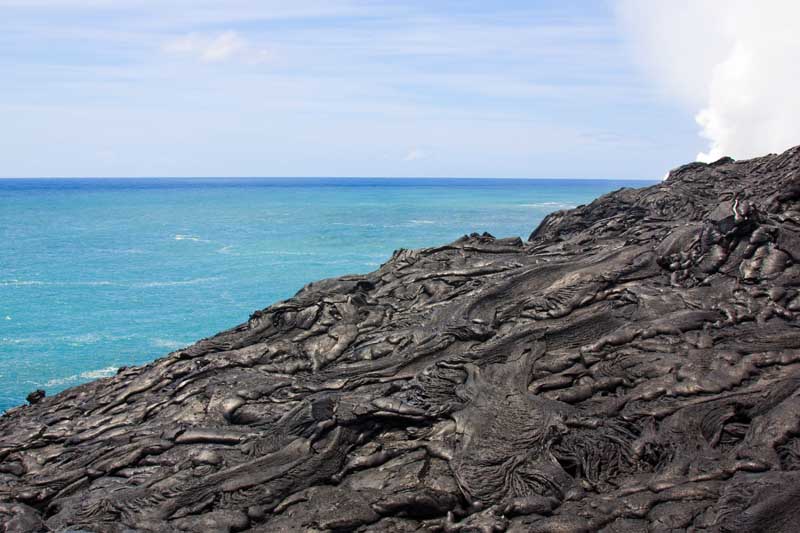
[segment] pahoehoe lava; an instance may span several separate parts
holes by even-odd
[[[30,396],[31,405],[15,408],[0,418],[0,531],[174,532],[418,531],[483,532],[800,531],[800,276],[800,149],[740,162],[730,159],[679,166],[658,186],[614,191],[585,206],[549,215],[526,241],[473,234],[441,247],[399,251],[375,272],[310,283],[290,299],[254,313],[248,322],[152,362],[45,398]]]

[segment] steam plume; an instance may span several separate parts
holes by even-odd
[[[800,16],[800,0],[617,0],[617,11],[620,20],[631,36],[639,59],[667,94],[698,110],[695,118],[701,129],[700,134],[710,141],[708,148],[696,156],[699,161],[713,161],[725,155],[742,158],[780,151],[800,143],[800,32],[797,27]]]

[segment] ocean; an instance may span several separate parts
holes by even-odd
[[[89,380],[113,375],[120,366],[142,364],[244,321],[255,310],[292,296],[307,282],[334,276],[372,271],[389,258],[395,249],[443,245],[471,232],[488,232],[498,237],[527,237],[547,213],[585,203],[613,189],[650,185],[654,181],[457,179],[5,179],[0,185],[0,412],[23,402],[28,392],[41,387],[48,395]]]

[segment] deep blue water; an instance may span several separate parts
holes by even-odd
[[[28,391],[42,387],[49,394],[91,379],[111,375],[119,366],[145,363],[194,341],[245,321],[251,312],[293,295],[307,282],[322,278],[374,270],[396,249],[438,245],[453,241],[465,233],[487,231],[499,237],[527,236],[548,212],[589,202],[600,194],[625,186],[642,186],[653,182],[593,180],[361,179],[154,179],[65,180],[0,180],[0,411],[23,402]]]

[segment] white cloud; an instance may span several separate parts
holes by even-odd
[[[427,157],[428,153],[423,150],[418,148],[414,148],[409,151],[404,157],[404,161],[415,161],[423,159]]]
[[[265,60],[268,54],[265,50],[252,48],[237,32],[229,31],[213,36],[191,34],[169,41],[163,45],[164,51],[174,54],[184,55],[197,58],[204,62],[222,62],[235,58],[239,58],[249,62],[259,62]]]
[[[709,140],[708,148],[696,156],[703,161],[713,161],[725,155],[742,158],[780,151],[800,143],[800,98],[797,83],[800,78],[800,61],[796,58],[800,47],[800,34],[795,25],[800,16],[800,3],[795,0],[765,0],[758,2],[747,0],[662,0],[645,3],[638,0],[617,0],[618,14],[631,36],[643,64],[669,95],[694,108],[701,136]]]

